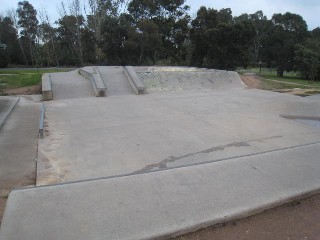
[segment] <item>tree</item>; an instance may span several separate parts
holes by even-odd
[[[58,45],[57,40],[56,34],[56,30],[52,25],[48,14],[44,8],[43,10],[39,12],[39,15],[41,23],[39,24],[38,31],[39,38],[42,43],[40,49],[41,47],[41,62],[43,66],[55,66],[59,67],[59,61],[57,45]]]
[[[139,21],[138,26],[140,38],[139,50],[140,48],[139,64],[146,62],[146,59],[151,59],[153,63],[154,64],[155,64],[157,51],[159,51],[161,47],[161,36],[159,32],[158,27],[152,20],[143,20],[143,19]]]
[[[234,69],[238,66],[246,66],[249,61],[249,49],[252,43],[252,40],[254,36],[254,29],[252,23],[246,18],[233,19],[231,9],[223,9],[219,11],[209,8],[201,7],[197,14],[197,16],[192,22],[192,27],[190,31],[190,38],[194,46],[194,50],[192,60],[192,64],[198,66],[223,69]]]
[[[116,65],[121,64],[122,58],[122,49],[123,43],[125,36],[126,31],[121,26],[119,20],[119,19],[120,18],[108,16],[110,17],[106,17],[102,30],[103,32],[100,45],[102,47],[103,51],[105,54],[105,61],[107,65]]]
[[[272,25],[268,31],[268,35],[264,39],[262,44],[263,46],[263,57],[266,62],[271,66],[275,66],[277,69],[277,75],[282,77],[285,71],[289,71],[293,70],[294,65],[295,53],[295,49],[297,44],[303,42],[307,35],[307,25],[301,16],[287,12],[288,13],[282,14],[274,14],[271,20]]]
[[[320,39],[320,28],[318,27],[316,28],[311,31],[311,35],[313,38]]]
[[[262,42],[266,35],[267,34],[270,23],[267,19],[268,18],[264,15],[262,11],[257,11],[256,13],[252,14],[249,15],[249,19],[252,23],[254,27],[255,35],[253,41],[253,46],[252,50],[253,56],[253,62],[262,64],[261,63],[262,59],[261,50],[263,47]]]
[[[68,37],[68,41],[67,39],[64,40],[69,42],[69,47],[73,48],[73,52],[76,56],[81,66],[84,64],[83,53],[84,52],[82,44],[82,31],[84,27],[85,21],[82,11],[82,7],[79,0],[72,0],[67,9],[64,3],[61,1],[61,6],[60,13],[61,17],[57,22],[59,25],[58,30],[62,37]]]
[[[1,57],[4,63],[5,61],[6,63],[7,64],[2,64],[3,66],[9,64],[9,63],[14,64],[20,64],[24,61],[21,57],[16,29],[15,30],[14,24],[10,17],[1,17],[0,15],[0,43],[6,44],[7,47],[5,49],[1,49]]]
[[[21,1],[23,2],[18,2],[18,6],[17,13],[19,18],[18,23],[19,27],[21,28],[20,35],[27,40],[29,47],[30,57],[31,63],[34,67],[35,63],[35,54],[34,49],[36,42],[38,27],[37,12],[31,4],[27,1]]]
[[[299,70],[302,77],[309,80],[320,80],[320,39],[312,38],[308,38],[304,43],[300,44],[297,45],[296,50],[296,56],[295,61],[297,68],[297,70]]]
[[[8,15],[13,24],[13,26],[15,29],[16,34],[18,41],[19,47],[21,51],[21,55],[23,56],[24,64],[27,65],[28,65],[27,57],[26,56],[22,43],[20,33],[20,28],[18,22],[18,15],[16,10],[12,9],[9,12],[8,10]]]
[[[181,59],[184,55],[184,43],[188,37],[190,17],[187,12],[189,10],[189,6],[185,5],[185,0],[171,0],[173,1],[163,0],[156,1],[152,0],[132,0],[128,6],[128,10],[138,31],[142,25],[148,25],[148,31],[144,31],[150,38],[152,24],[153,31],[157,28],[158,33],[153,32],[152,35],[158,35],[161,40],[161,51],[152,51],[159,54],[154,54],[153,61],[156,62],[157,58],[163,59],[177,63],[181,62]],[[139,35],[144,38],[143,34]]]
[[[103,57],[102,49],[99,47],[101,41],[103,24],[104,24],[107,16],[118,17],[123,9],[124,0],[88,0],[90,11],[88,15],[87,14],[88,24],[88,28],[86,32],[88,35],[90,31],[93,34],[95,39],[94,43],[96,59],[99,63]]]
[[[210,37],[212,41],[210,50],[213,56],[215,50],[213,49],[216,45],[215,40],[214,32],[219,23],[218,20],[218,11],[211,8],[201,7],[198,11],[195,19],[191,22],[190,37],[191,42],[193,47],[192,59],[191,60],[191,65],[193,65],[201,67],[206,56],[208,52],[210,43]]]
[[[82,38],[81,33],[82,35],[83,22],[84,21],[83,16],[66,15],[57,21],[58,26],[57,31],[58,39],[60,43],[60,60],[66,64],[69,62],[73,65],[83,65],[83,55]]]

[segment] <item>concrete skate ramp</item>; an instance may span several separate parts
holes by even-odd
[[[79,75],[77,70],[75,70],[70,72],[56,73],[51,73],[52,86],[53,90],[53,99],[56,100],[80,98],[94,97],[93,89],[91,84],[88,80],[83,77]]]
[[[124,68],[120,66],[108,66],[104,67],[100,66],[99,68],[101,75],[102,78],[107,88],[107,94],[108,96],[121,95],[133,95],[135,94],[124,71]]]
[[[138,75],[143,82],[147,88],[149,92],[160,91],[176,91],[199,90],[207,89],[216,90],[242,89],[244,86],[238,74],[235,72],[230,71],[214,70],[198,68],[172,67],[136,67],[135,69]]]

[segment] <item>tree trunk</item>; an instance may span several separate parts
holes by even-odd
[[[55,47],[53,34],[51,30],[50,32],[50,36],[52,45],[52,47],[56,60],[57,67],[58,69],[60,64],[59,63],[59,59],[57,51]]]
[[[20,38],[18,40],[21,51],[26,65],[28,65],[28,62],[23,48]]]
[[[47,66],[49,67],[51,62],[50,51],[48,42],[46,43],[47,55]]]
[[[33,67],[34,65],[34,56],[32,46],[31,40],[29,40],[29,46],[31,61]]]
[[[142,59],[144,51],[144,49],[142,49],[140,54],[139,61],[139,65],[143,64],[142,63]]]

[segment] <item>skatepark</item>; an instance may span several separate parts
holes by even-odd
[[[39,114],[39,137],[37,145],[36,174],[36,187],[17,189],[10,192],[0,232],[0,239],[35,240],[48,239],[166,239],[212,225],[251,215],[298,198],[320,192],[320,103],[317,97],[305,98],[267,91],[246,88],[237,73],[217,70],[177,67],[102,67],[87,67],[69,72],[45,74],[42,81],[44,103]],[[12,103],[8,109],[14,113],[15,103],[11,98]]]

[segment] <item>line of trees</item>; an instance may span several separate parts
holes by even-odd
[[[62,2],[59,7],[60,17],[53,25],[45,10],[38,11],[27,1],[19,2],[16,10],[9,11],[7,15],[0,17],[0,42],[7,45],[6,51],[0,49],[0,64],[3,68],[6,64],[18,65],[41,66],[82,66],[88,64],[113,65],[178,65],[204,67],[232,70],[238,67],[246,67],[262,63],[266,66],[276,68],[279,76],[283,76],[284,71],[298,70],[305,79],[320,80],[320,28],[309,31],[306,23],[301,16],[293,13],[275,14],[269,20],[261,11],[234,17],[230,8],[218,10],[211,8],[201,7],[193,19],[189,14],[189,6],[185,5],[185,0],[87,0],[87,4],[81,5],[80,0],[72,0],[67,5]]]

